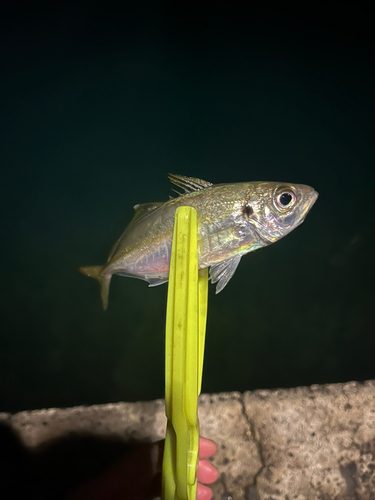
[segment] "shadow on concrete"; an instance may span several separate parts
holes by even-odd
[[[23,498],[43,500],[64,500],[99,500],[103,499],[111,500],[129,498],[140,499],[153,498],[160,493],[160,474],[154,475],[155,467],[152,463],[152,450],[156,447],[148,443],[132,441],[127,443],[120,439],[73,433],[48,443],[32,451],[27,449],[9,425],[0,423],[0,432],[1,459],[0,466],[0,498]]]

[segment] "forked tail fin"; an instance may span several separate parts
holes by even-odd
[[[99,282],[101,289],[101,297],[104,310],[106,310],[108,306],[108,300],[109,288],[112,275],[103,275],[101,274],[105,266],[88,266],[86,267],[80,267],[79,270],[82,274],[95,279]]]

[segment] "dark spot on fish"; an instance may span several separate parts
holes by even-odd
[[[243,214],[249,217],[253,214],[253,210],[251,206],[249,204],[245,204],[243,207]]]

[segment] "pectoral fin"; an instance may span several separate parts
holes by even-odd
[[[218,283],[216,287],[216,294],[223,290],[235,272],[239,263],[242,257],[238,255],[233,257],[232,257],[210,267],[210,278],[212,283]]]

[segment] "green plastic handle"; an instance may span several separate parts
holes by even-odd
[[[165,399],[167,426],[163,462],[163,500],[196,500],[198,454],[199,442],[198,397],[201,390],[208,297],[208,270],[198,271],[197,217],[196,210],[190,207],[179,207],[176,211],[171,255],[167,305],[165,359]]]

